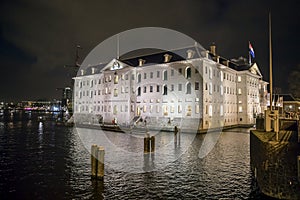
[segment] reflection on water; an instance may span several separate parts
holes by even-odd
[[[90,179],[90,156],[76,132],[71,128],[55,126],[54,121],[47,121],[40,123],[35,120],[23,121],[0,122],[0,193],[1,199],[119,199],[228,199],[243,199],[260,198],[252,184],[252,175],[250,171],[249,135],[248,129],[237,129],[222,133],[217,143],[211,152],[201,160],[198,155],[204,139],[204,135],[197,135],[190,148],[174,162],[170,162],[164,167],[155,171],[140,173],[131,173],[119,171],[106,165],[104,183]],[[145,169],[157,168],[156,164],[168,159],[159,154],[141,154],[142,166]],[[161,140],[162,147],[171,146],[174,151],[184,144],[184,137],[174,138],[165,143]],[[117,135],[110,133],[113,140]],[[119,155],[115,153],[115,157],[121,159]],[[166,139],[171,135],[165,135]]]

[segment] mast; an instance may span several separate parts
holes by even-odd
[[[269,12],[269,69],[270,85],[270,111],[272,111],[273,103],[272,105],[273,88],[272,71],[272,40],[271,35],[272,37],[271,32],[271,12]]]

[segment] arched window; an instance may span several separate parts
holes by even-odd
[[[141,94],[141,87],[138,87],[137,92],[137,96],[140,96]]]
[[[190,79],[192,74],[191,68],[189,67],[187,67],[186,70],[186,79]]]
[[[191,94],[191,83],[189,81],[186,85],[186,94]]]
[[[168,91],[167,85],[164,85],[163,88],[163,95],[167,95],[167,89]]]

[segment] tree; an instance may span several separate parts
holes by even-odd
[[[298,98],[300,98],[300,66],[299,64],[297,69],[292,71],[288,77],[289,92],[295,97]]]

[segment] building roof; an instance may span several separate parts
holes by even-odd
[[[277,102],[278,101],[278,97],[283,97],[283,101],[293,101],[297,102],[297,100],[291,95],[293,94],[273,94],[274,96],[274,101]]]

